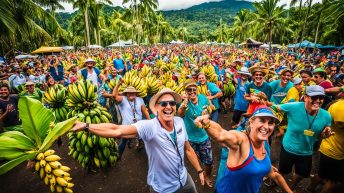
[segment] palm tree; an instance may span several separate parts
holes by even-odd
[[[271,50],[272,37],[274,28],[280,23],[283,18],[284,17],[282,17],[285,11],[284,8],[285,5],[278,7],[277,4],[280,0],[264,0],[259,3],[255,2],[253,4],[256,9],[256,14],[255,12],[256,18],[256,22],[262,25],[264,29],[268,31],[269,50]]]
[[[116,10],[112,13],[111,17],[110,26],[111,30],[116,31],[117,41],[119,41],[121,40],[121,36],[123,31],[121,30],[127,30],[132,27],[131,26],[130,23],[126,22],[124,19],[124,15],[118,11]]]
[[[139,44],[143,33],[142,27],[143,28],[142,24],[147,12],[154,12],[154,9],[157,9],[158,5],[158,0],[123,0],[123,4],[127,4],[128,3],[130,4],[129,9],[131,9],[132,17],[132,25],[135,26],[136,26],[136,32],[135,39]],[[133,34],[135,34],[134,31]]]
[[[246,36],[248,28],[250,25],[252,21],[252,13],[250,10],[246,9],[243,9],[239,11],[234,18],[234,22],[233,27],[235,29],[233,29],[236,35],[239,36],[239,41],[244,41],[242,40],[246,39]]]

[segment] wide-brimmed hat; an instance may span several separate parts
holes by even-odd
[[[318,96],[320,95],[324,96],[325,94],[324,88],[318,85],[309,85],[311,86],[306,86],[306,95],[309,96]]]
[[[290,68],[286,67],[284,68],[283,69],[279,71],[279,75],[283,75],[284,73],[289,72],[290,72],[292,76],[294,73]]]
[[[87,58],[84,62],[84,64],[88,62],[91,62],[96,63],[96,61],[91,58]]]
[[[138,93],[141,91],[136,90],[133,86],[129,86],[122,92],[123,94],[128,93]]]
[[[176,103],[180,103],[182,101],[182,97],[179,94],[168,88],[163,88],[160,92],[156,93],[150,100],[149,105],[150,110],[151,108],[152,113],[156,115],[157,113],[155,107],[156,104],[158,100],[162,95],[167,94],[171,94],[176,102]]]
[[[272,108],[270,108],[265,105],[260,105],[256,107],[252,116],[253,117],[270,117],[274,118],[276,123],[279,123],[281,120],[275,115],[271,109]]]
[[[191,80],[186,81],[184,85],[184,87],[185,89],[189,87],[193,86],[197,87],[198,86],[196,82],[191,79]]]
[[[254,75],[254,73],[258,72],[262,72],[264,76],[270,71],[265,67],[255,66],[249,68],[249,72],[253,75]]]
[[[248,68],[246,67],[241,67],[240,70],[237,71],[237,73],[246,75],[251,76],[251,73],[250,73]]]
[[[25,85],[26,86],[35,85],[35,83],[31,81],[27,81]]]

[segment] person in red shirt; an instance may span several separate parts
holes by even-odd
[[[328,80],[327,79],[326,73],[324,69],[320,68],[316,68],[313,72],[314,76],[314,81],[315,79],[316,84],[324,88],[325,89],[331,88],[333,87],[332,83]]]

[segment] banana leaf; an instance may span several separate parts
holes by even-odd
[[[26,154],[25,151],[19,149],[13,148],[11,149],[0,149],[0,160],[12,160],[17,158],[21,156]]]
[[[24,141],[19,140],[17,139],[2,135],[1,137],[0,135],[0,145],[1,149],[15,148],[25,150],[32,150],[36,147],[32,144],[33,145],[28,144]]]
[[[1,134],[0,135],[0,139],[3,136],[9,137],[17,140],[21,143],[25,145],[27,145],[28,148],[32,149],[36,148],[36,147],[33,141],[23,133],[18,131],[9,131],[5,132]]]
[[[17,126],[5,127],[2,129],[6,132],[7,131],[17,131],[24,132],[23,129],[24,128],[20,125],[15,125]]]
[[[17,158],[12,160],[5,163],[0,166],[0,175],[7,173],[7,172],[18,165],[24,161],[34,159],[37,154],[37,152],[31,152],[33,153],[26,154]]]
[[[52,145],[57,139],[57,138],[61,136],[67,132],[72,128],[74,124],[77,119],[77,117],[73,117],[65,121],[57,123],[44,140],[42,145],[39,150],[42,151],[44,151],[50,148]]]
[[[48,132],[50,123],[54,121],[54,117],[51,111],[50,111],[44,107],[40,101],[27,97],[20,97],[18,108],[19,108],[19,114],[21,121],[22,119],[22,124],[24,132],[28,137],[35,141],[38,147],[40,147],[42,143]]]

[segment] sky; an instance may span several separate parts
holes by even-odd
[[[222,0],[157,0],[159,1],[159,5],[158,10],[174,10],[185,9],[189,7],[207,2],[211,2],[220,1]],[[65,7],[65,10],[60,10],[62,11],[69,12],[73,12],[73,9],[71,4],[64,3],[60,3]],[[122,1],[124,0],[110,0],[113,2],[113,6],[122,6]],[[285,4],[286,4],[288,8],[291,0],[280,0],[280,5]],[[317,3],[315,2],[319,2],[322,0],[315,0],[312,2]],[[262,0],[246,0],[249,1],[258,1],[258,2]]]

